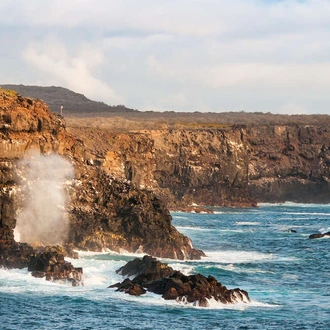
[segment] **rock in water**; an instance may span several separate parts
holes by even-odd
[[[321,238],[326,237],[330,237],[330,230],[329,232],[323,233],[319,233],[311,234],[309,237],[309,239]]]
[[[178,271],[174,270],[165,263],[162,263],[155,258],[145,255],[142,259],[137,258],[129,262],[124,266],[117,270],[117,273],[126,276],[136,276],[131,280],[127,278],[121,283],[116,283],[109,288],[117,288],[117,291],[121,291],[133,295],[145,294],[146,290],[157,294],[161,294],[164,299],[169,300],[176,300],[185,303],[191,303],[203,307],[209,306],[209,300],[213,299],[224,304],[234,304],[240,302],[248,303],[250,300],[247,292],[238,288],[232,289],[228,289],[211,276],[206,277],[200,274],[190,275],[185,275]]]
[[[72,266],[72,264],[64,260],[63,249],[58,246],[50,246],[43,249],[43,251],[38,253],[31,258],[28,264],[28,270],[32,272],[32,276],[43,278],[44,276],[46,280],[55,281],[67,281],[71,282],[73,286],[82,285],[82,278],[83,272],[82,268],[76,268]]]

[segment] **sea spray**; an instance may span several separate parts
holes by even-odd
[[[34,152],[26,155],[18,164],[18,170],[21,181],[21,185],[23,198],[23,207],[17,218],[17,224],[15,230],[15,240],[22,242],[33,243],[38,242],[45,245],[50,244],[60,244],[64,243],[67,237],[69,226],[69,221],[68,216],[65,211],[65,207],[68,201],[65,193],[64,184],[65,180],[71,179],[74,175],[73,167],[67,160],[56,154],[44,155]]]

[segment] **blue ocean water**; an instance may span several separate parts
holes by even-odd
[[[216,208],[214,214],[172,213],[174,225],[183,233],[191,238],[195,247],[204,250],[208,256],[200,261],[191,261],[161,260],[167,262],[173,267],[187,274],[199,272],[205,275],[212,275],[229,288],[239,287],[248,291],[252,303],[233,305],[223,305],[213,302],[208,309],[181,304],[175,301],[165,301],[160,296],[149,293],[140,297],[132,297],[106,287],[123,279],[114,271],[137,255],[106,253],[80,253],[80,260],[70,260],[73,264],[84,268],[85,282],[84,287],[74,287],[64,284],[47,282],[42,279],[33,278],[26,270],[0,270],[0,329],[7,329],[330,329],[330,248],[330,238],[309,240],[308,236],[313,233],[330,231],[330,205],[303,205],[286,203],[281,205],[262,205],[254,209],[232,209]]]

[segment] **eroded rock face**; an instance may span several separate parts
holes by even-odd
[[[31,258],[34,254],[34,251],[32,247],[25,243],[19,243],[15,242],[13,235],[13,230],[2,227],[0,230],[0,267],[4,267],[9,269],[14,268],[26,268]]]
[[[240,302],[248,303],[250,300],[247,292],[238,288],[234,289],[228,289],[211,276],[206,277],[200,274],[190,275],[184,275],[179,271],[175,271],[165,263],[162,263],[155,258],[146,255],[141,259],[137,258],[129,262],[116,272],[124,276],[135,276],[131,281],[128,277],[121,283],[116,283],[109,288],[117,288],[117,291],[121,291],[133,295],[140,295],[149,291],[157,294],[161,294],[164,299],[169,300],[176,300],[185,303],[192,303],[198,306],[205,307],[209,306],[209,300],[213,299],[224,304],[232,304]]]
[[[247,131],[247,140],[251,147],[251,156],[249,164],[249,185],[252,196],[256,196],[257,200],[261,202],[282,202],[286,201],[320,203],[329,203],[330,199],[329,195],[330,189],[329,181],[330,177],[330,148],[330,131],[328,127],[323,124],[319,125],[266,126],[255,128],[249,128]]]
[[[137,186],[146,187],[153,191],[165,201],[167,206],[172,209],[185,209],[190,205],[243,206],[254,206],[260,202],[282,202],[286,201],[301,202],[330,203],[330,129],[325,125],[318,125],[295,125],[285,126],[269,125],[254,127],[243,126],[220,129],[187,129],[143,131],[139,132],[113,133],[103,131],[79,129],[69,129],[79,136],[84,136],[87,144],[87,149],[90,157],[100,162],[103,170],[117,178],[129,180]]]
[[[243,132],[239,127],[231,130],[169,130],[120,133],[97,132],[96,130],[86,131],[82,129],[69,129],[75,134],[86,137],[87,147],[91,153],[90,157],[98,160],[105,171],[113,176],[122,180],[128,180],[138,187],[144,187],[155,192],[166,204],[171,209],[179,208],[184,209],[193,204],[203,205],[254,206],[255,202],[249,192],[248,185],[248,164],[250,151]]]

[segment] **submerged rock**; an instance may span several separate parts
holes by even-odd
[[[311,234],[309,237],[309,239],[313,239],[326,237],[330,237],[330,230],[329,232],[323,233],[319,233]]]
[[[242,302],[246,303],[250,301],[247,291],[238,288],[232,289],[228,289],[211,276],[206,277],[200,274],[190,275],[185,275],[178,271],[174,270],[165,263],[162,263],[155,258],[145,255],[142,259],[137,258],[129,262],[124,266],[116,271],[123,276],[136,276],[131,280],[127,278],[122,282],[112,285],[108,288],[115,288],[119,291],[134,295],[138,295],[143,294],[147,291],[162,295],[165,300],[176,300],[185,303],[191,303],[203,307],[209,306],[209,300],[213,299],[224,304],[233,304],[238,302]]]

